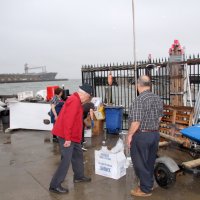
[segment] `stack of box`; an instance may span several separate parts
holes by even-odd
[[[104,107],[101,102],[101,99],[97,97],[94,97],[91,102],[94,104],[95,109],[93,119],[94,117],[94,127],[91,129],[86,129],[85,132],[85,137],[90,137],[95,135],[99,135],[103,133],[104,131],[104,126],[105,114]],[[86,127],[91,127],[91,119],[89,115],[84,121]]]

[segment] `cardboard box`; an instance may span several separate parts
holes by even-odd
[[[110,178],[117,179],[118,179],[126,175],[126,170],[125,166],[126,162],[126,158],[123,151],[117,153],[105,152],[102,150],[97,151],[96,149],[95,154],[95,174],[96,174]]]
[[[103,106],[99,106],[97,111],[94,111],[94,114],[97,120],[104,120],[105,118],[105,110]]]
[[[94,111],[94,114],[97,120],[104,120],[105,118],[105,114],[102,112],[98,111]]]
[[[99,135],[103,133],[104,131],[104,121],[102,120],[97,120],[95,117],[94,120],[94,126],[92,130],[92,135]],[[86,126],[87,127],[91,127],[91,120],[89,115],[84,121],[84,123]]]
[[[92,130],[93,135],[99,135],[103,133],[104,131],[104,121],[102,120],[96,120],[95,118],[94,123],[94,128]]]
[[[89,115],[88,115],[86,119],[84,119],[84,123],[86,127],[91,127],[91,119]]]

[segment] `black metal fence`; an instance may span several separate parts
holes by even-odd
[[[128,109],[135,97],[135,73],[133,63],[123,64],[117,65],[119,64],[113,64],[100,66],[90,65],[82,67],[82,82],[91,84],[94,89],[94,96],[101,97],[103,102],[108,104],[121,105],[124,107],[124,117],[123,130],[128,128],[127,118],[128,114]],[[160,96],[163,100],[165,104],[170,104],[170,84],[169,67],[169,63],[168,59],[158,59],[154,60],[143,61],[137,62],[137,78],[141,75],[149,75],[152,80],[152,91]],[[190,57],[179,63],[183,65],[181,66],[187,65],[188,70],[189,74],[190,84],[192,95],[192,101],[194,106],[196,98],[200,85],[200,70],[199,66],[200,62],[199,55],[197,56]],[[109,86],[108,81],[108,77],[111,72],[113,81],[112,86]]]

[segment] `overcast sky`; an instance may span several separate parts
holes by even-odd
[[[58,77],[75,78],[81,78],[81,66],[87,64],[99,64],[128,62],[133,61],[133,40],[132,17],[132,0],[0,0],[0,73],[23,73],[26,61],[30,66],[39,66],[46,65],[48,71],[58,72]],[[196,54],[200,52],[200,28],[199,24],[200,16],[200,0],[135,0],[136,39],[137,57],[138,60],[147,58],[149,53],[154,57],[167,57],[169,48],[175,39],[179,39],[180,43],[186,47],[186,53]]]

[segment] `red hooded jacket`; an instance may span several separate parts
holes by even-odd
[[[52,130],[52,132],[53,134],[62,138],[68,141],[70,141],[80,143],[82,139],[83,118],[83,110],[80,98],[78,94],[79,93],[74,93],[69,97],[63,106],[59,114],[55,124]]]

